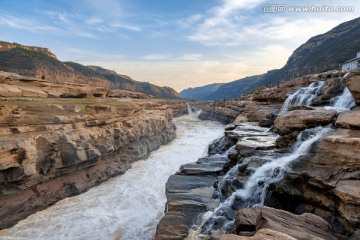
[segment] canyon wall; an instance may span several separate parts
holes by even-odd
[[[80,193],[105,181],[110,178],[123,173],[131,167],[131,163],[137,160],[146,158],[151,152],[175,138],[175,125],[171,122],[174,112],[177,116],[187,113],[186,103],[181,101],[156,100],[144,94],[117,90],[111,91],[101,88],[95,88],[70,84],[54,84],[34,78],[23,77],[15,74],[2,73],[0,79],[0,159],[0,228],[10,227],[18,221],[39,210],[44,209],[57,201]]]

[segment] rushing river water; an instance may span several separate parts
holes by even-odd
[[[155,233],[157,224],[163,215],[166,202],[165,187],[168,177],[178,171],[179,167],[183,164],[195,161],[206,154],[207,147],[210,142],[223,134],[223,126],[216,122],[198,120],[196,115],[191,114],[174,119],[177,129],[177,138],[167,145],[152,153],[148,159],[136,162],[125,174],[114,178],[78,196],[62,200],[51,207],[30,216],[13,227],[0,231],[0,239],[107,239],[139,239],[144,240],[152,238]]]

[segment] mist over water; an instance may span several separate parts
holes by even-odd
[[[166,201],[165,190],[165,185],[169,176],[177,172],[182,164],[193,162],[205,155],[208,145],[211,141],[223,134],[223,125],[216,122],[197,120],[197,114],[178,117],[173,120],[177,127],[177,138],[167,145],[152,153],[148,159],[136,162],[125,174],[114,178],[80,195],[60,201],[53,206],[30,216],[13,227],[0,231],[0,239],[87,239],[139,239],[144,240],[151,239],[155,233],[157,225],[164,213]]]

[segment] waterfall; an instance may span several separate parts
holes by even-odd
[[[203,226],[203,233],[208,234],[211,229],[213,229],[216,224],[216,228],[225,231],[229,230],[228,228],[232,226],[234,219],[230,219],[231,212],[235,212],[241,208],[252,208],[262,206],[264,203],[268,188],[270,185],[279,181],[283,178],[291,163],[300,157],[309,153],[314,143],[332,131],[330,128],[318,127],[317,128],[307,129],[298,135],[296,143],[294,144],[292,152],[284,156],[280,157],[273,152],[265,156],[265,163],[256,169],[254,171],[246,181],[242,188],[235,191],[215,209],[212,215]],[[242,165],[253,160],[254,156],[252,156],[245,159],[224,176],[219,183],[220,186],[225,182],[226,178],[231,178],[240,173],[236,170]]]
[[[286,101],[284,103],[282,108],[281,113],[285,113],[290,107],[295,106],[311,106],[312,104],[320,94],[323,89],[325,85],[325,81],[321,81],[319,82],[315,82],[311,83],[308,87],[298,89],[287,97]]]
[[[289,164],[301,156],[308,154],[313,144],[314,143],[332,130],[329,128],[317,127],[317,128],[305,130],[300,134],[298,135],[296,144],[294,146],[292,153],[278,159],[274,159],[258,168],[254,173],[248,180],[244,188],[235,193],[236,196],[241,198],[244,202],[245,207],[257,207],[263,205],[267,190],[268,186],[273,183],[280,181],[284,177],[285,171],[289,169]],[[305,131],[308,138],[305,140],[303,140]]]
[[[335,97],[332,99],[331,100],[332,106],[328,107],[325,107],[325,109],[333,109],[339,112],[350,110],[352,107],[356,106],[355,101],[351,93],[347,87],[345,87],[342,94],[339,96]]]
[[[186,103],[188,112],[189,115],[194,114],[193,110],[190,104],[188,103]]]

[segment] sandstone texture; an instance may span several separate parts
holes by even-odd
[[[199,119],[204,120],[209,120],[218,121],[224,124],[228,124],[233,122],[241,112],[243,110],[241,106],[237,106],[239,105],[231,102],[229,105],[228,101],[218,101],[220,102],[215,102],[211,104],[208,104],[202,108],[202,111],[199,116]]]
[[[355,100],[357,105],[360,105],[360,73],[357,72],[355,73],[359,75],[355,75],[350,77],[347,83],[347,86],[350,91],[352,94]]]
[[[340,113],[335,123],[338,127],[350,129],[360,129],[360,111],[358,110],[354,110],[352,111],[348,111]]]
[[[172,140],[175,136],[175,126],[171,121],[174,115],[178,116],[187,113],[186,103],[178,100],[158,100],[144,94],[117,90],[113,91],[82,85],[50,83],[39,79],[26,77],[8,73],[0,73],[0,132],[0,219],[0,228],[6,228],[36,211],[44,209],[57,201],[80,193],[126,171],[134,161],[145,158],[153,151]]]
[[[282,135],[284,135],[296,130],[303,130],[309,128],[320,126],[324,126],[330,124],[333,120],[337,113],[335,110],[295,110],[283,114],[277,117],[275,121],[274,127],[274,131]]]

